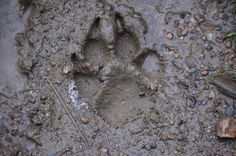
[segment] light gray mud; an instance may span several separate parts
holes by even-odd
[[[1,24],[0,33],[0,48],[1,46],[0,55],[1,55],[0,60],[0,74],[1,72],[0,81],[0,91],[1,93],[5,92],[5,94],[11,95],[23,89],[24,86],[26,82],[26,78],[20,73],[16,64],[17,60],[17,47],[18,47],[17,43],[15,39],[15,35],[20,32],[24,31],[24,28],[27,23],[26,21],[28,14],[29,16],[29,10],[22,19],[19,15],[19,6],[17,1],[15,0],[11,0],[7,1],[3,0],[1,1],[0,2],[0,26]]]
[[[34,9],[28,20],[27,28],[24,32],[17,35],[16,40],[20,46],[18,50],[19,54],[18,64],[20,68],[28,77],[28,87],[16,98],[9,98],[1,102],[1,111],[2,115],[0,128],[1,142],[1,155],[146,155],[234,155],[236,151],[236,140],[219,141],[216,136],[215,124],[217,120],[229,116],[235,116],[234,95],[235,80],[228,81],[228,78],[220,79],[211,76],[230,72],[235,74],[236,65],[235,38],[225,38],[228,32],[234,29],[236,25],[236,2],[232,0],[221,1],[201,0],[197,1],[153,0],[142,1],[132,0],[111,0],[107,1],[85,0],[65,0],[61,1],[53,0],[35,0],[30,2]],[[227,91],[226,95],[219,92],[217,88]]]

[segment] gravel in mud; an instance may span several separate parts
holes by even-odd
[[[15,34],[15,44],[6,43],[17,49],[18,57],[0,69],[6,69],[14,61],[18,67],[13,67],[15,72],[19,68],[19,84],[24,84],[20,79],[28,79],[21,89],[9,88],[7,84],[1,83],[0,98],[0,155],[136,155],[235,155],[236,151],[235,131],[236,67],[236,41],[234,37],[225,38],[236,26],[236,2],[232,0],[202,0],[196,1],[176,0],[149,0],[145,1],[129,0],[31,0],[21,0],[21,7],[14,3],[14,7],[18,7],[17,12],[22,15],[30,14],[24,31]],[[5,20],[0,20],[6,26],[1,28],[1,47],[6,40],[2,35],[4,31],[10,29]],[[12,84],[17,84],[16,77],[13,73],[13,79],[7,79]],[[0,11],[1,19],[8,18],[5,11]],[[6,6],[12,6],[10,2],[1,2]],[[16,94],[10,95],[9,90]]]

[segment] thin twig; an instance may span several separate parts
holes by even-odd
[[[86,147],[89,147],[88,141],[85,135],[82,130],[81,130],[79,126],[74,119],[71,113],[66,105],[62,99],[62,98],[52,83],[47,76],[46,79],[55,93],[63,107],[67,113],[70,119],[75,127],[79,132],[82,139]]]

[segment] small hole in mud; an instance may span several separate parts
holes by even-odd
[[[76,53],[72,53],[71,56],[71,61],[73,62],[77,61],[77,57]]]
[[[97,18],[94,22],[92,26],[92,28],[98,28],[99,22],[100,22],[100,18]]]
[[[98,69],[101,71],[104,67],[103,65],[100,65]]]
[[[236,76],[231,76],[231,79],[235,81],[236,81]]]

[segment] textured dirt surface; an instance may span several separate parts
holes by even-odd
[[[0,0],[1,8],[11,8],[13,12],[1,9],[1,43],[1,58],[5,63],[1,67],[1,88],[11,88],[0,90],[0,155],[168,155],[236,155],[236,143],[234,139],[217,139],[216,127],[217,121],[227,117],[235,120],[236,63],[235,38],[225,38],[226,35],[236,27],[236,2],[232,0],[189,0],[149,0],[145,1],[129,0],[111,0],[107,1],[89,0],[49,0],[19,1],[24,5],[20,6],[13,0],[8,2]],[[23,14],[24,19],[29,15],[24,31],[21,17],[17,16],[16,12]],[[10,78],[5,78],[10,69]],[[12,32],[10,27],[18,25]],[[23,32],[15,34],[18,30]],[[8,91],[16,93],[11,95]]]
[[[1,72],[0,81],[0,90],[5,90],[7,93],[7,89],[9,95],[13,94],[18,91],[22,90],[24,85],[26,82],[26,78],[22,76],[19,71],[15,62],[17,61],[17,57],[18,57],[16,50],[17,46],[17,42],[15,41],[15,37],[16,33],[24,31],[24,25],[28,23],[27,22],[26,19],[29,14],[29,11],[25,14],[23,18],[19,16],[19,8],[17,1],[16,1],[10,0],[12,1],[1,1],[0,4],[0,18],[1,16],[0,23],[1,27],[0,32],[0,45],[1,49],[0,66],[0,74]]]

